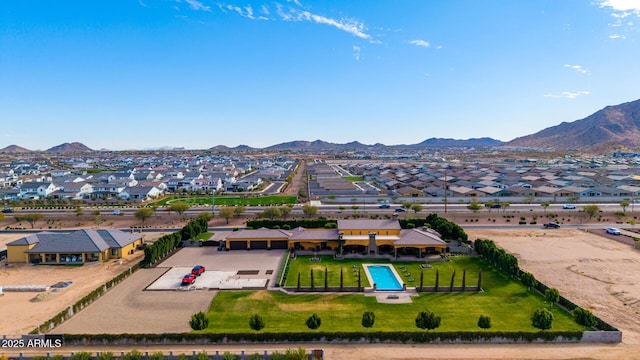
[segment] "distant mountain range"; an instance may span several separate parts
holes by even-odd
[[[505,144],[506,147],[516,147],[562,149],[588,149],[624,147],[633,149],[640,147],[640,99],[618,105],[606,107],[583,119],[570,122],[564,122],[558,125],[550,127],[533,134],[517,138]]]
[[[564,150],[597,150],[604,152],[614,149],[630,149],[635,150],[640,148],[640,100],[613,106],[608,106],[583,119],[570,122],[565,122],[542,130],[537,133],[517,138],[506,143],[492,138],[485,137],[462,140],[446,138],[430,138],[417,144],[399,145],[386,145],[378,143],[371,145],[363,144],[357,141],[342,144],[327,142],[322,140],[308,141],[293,141],[277,144],[263,148],[254,148],[247,145],[232,147],[221,145],[214,146],[209,150],[218,151],[251,151],[255,150],[278,151],[286,150],[315,152],[322,151],[380,150],[438,148],[463,147],[485,147],[530,148]],[[72,152],[92,152],[93,150],[79,142],[61,144],[45,151],[47,152],[67,153]],[[3,153],[24,153],[32,151],[16,145],[10,145],[0,150]],[[181,147],[174,147],[164,146],[157,148],[143,150],[185,150]]]

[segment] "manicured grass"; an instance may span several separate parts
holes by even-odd
[[[344,179],[351,182],[359,182],[364,181],[362,177],[358,176],[346,176],[342,178]]]
[[[214,235],[214,233],[206,232],[198,235],[197,236],[195,240],[196,241],[205,241],[209,240],[210,237]]]
[[[251,198],[237,197],[221,197],[215,196],[215,204],[222,206],[244,205],[246,206],[269,205],[295,204],[298,199],[294,196],[267,196]],[[165,206],[177,201],[185,202],[192,206],[197,205],[211,205],[211,196],[185,197],[174,197],[176,196],[166,198],[148,205],[151,206]]]
[[[415,318],[419,311],[430,310],[442,318],[441,326],[435,331],[480,331],[476,324],[480,315],[490,316],[493,326],[489,331],[523,331],[538,332],[531,324],[530,317],[537,308],[549,306],[539,294],[528,290],[521,284],[491,269],[479,258],[459,257],[450,262],[434,264],[434,269],[425,269],[425,285],[433,285],[436,268],[440,274],[440,286],[449,287],[452,271],[456,270],[456,285],[460,287],[463,268],[467,270],[467,286],[477,286],[477,273],[482,268],[484,293],[426,293],[414,298],[411,304],[379,304],[375,298],[357,294],[337,294],[289,295],[275,291],[245,291],[221,292],[214,298],[208,314],[210,325],[206,331],[219,333],[228,332],[250,332],[249,317],[256,312],[264,318],[266,325],[262,332],[300,332],[309,331],[304,322],[314,312],[323,320],[319,331],[365,331],[360,323],[363,311],[373,311],[377,319],[372,330],[383,331],[421,331],[415,325]],[[574,322],[572,316],[555,306],[551,310],[554,315],[553,330],[582,330],[581,326]],[[333,270],[329,261],[323,260],[319,263],[310,263],[307,267],[298,265],[301,270],[327,266],[330,272],[339,272],[340,265]],[[404,263],[406,270],[415,274],[416,282],[419,282],[419,264]],[[324,276],[316,277],[316,286],[323,287]],[[342,260],[346,272],[350,272],[353,264]],[[294,285],[297,281],[297,270],[295,276],[291,275]],[[298,258],[296,262],[303,263],[305,259]],[[368,259],[357,263],[373,262]],[[339,276],[334,284],[339,285]],[[334,281],[330,275],[330,286]]]

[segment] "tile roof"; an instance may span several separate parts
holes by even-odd
[[[399,222],[396,220],[386,220],[364,219],[358,219],[352,220],[349,219],[345,220],[338,220],[338,230],[365,230],[369,229],[386,230],[400,230],[401,228]]]
[[[22,238],[6,245],[19,245],[36,244],[36,246],[25,252],[32,253],[68,253],[91,252],[101,252],[111,248],[121,248],[141,238],[141,235],[128,233],[116,229],[100,230],[90,230],[84,229],[66,233],[52,232],[43,232]]]

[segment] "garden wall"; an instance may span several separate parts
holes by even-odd
[[[614,343],[618,343],[622,341],[622,331],[586,331],[583,333],[582,342],[593,342]]]

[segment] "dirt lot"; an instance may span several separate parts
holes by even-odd
[[[141,269],[110,291],[104,296],[60,326],[51,332],[56,333],[69,333],[73,334],[92,333],[162,333],[187,332],[191,330],[188,321],[194,313],[207,310],[216,292],[212,291],[142,291],[145,287],[165,272],[168,268],[157,268],[153,269]]]
[[[0,298],[0,334],[13,335],[18,335],[27,333],[65,308],[71,305],[91,291],[139,261],[143,257],[143,252],[139,251],[125,259],[119,266],[115,260],[103,263],[92,263],[79,267],[55,266],[35,266],[28,264],[13,264],[7,267],[4,261],[0,263],[0,285],[51,285],[63,281],[73,281],[72,285],[58,292],[49,291],[45,293],[27,292],[23,293],[13,292],[6,292]],[[24,236],[20,234],[0,234],[0,247],[9,242]],[[150,233],[145,235],[145,239],[151,240],[159,237],[164,233]]]
[[[595,314],[623,331],[623,342],[640,345],[640,290],[638,274],[640,273],[640,251],[634,249],[629,245],[595,234],[573,229],[535,230],[473,230],[467,231],[471,239],[482,238],[492,239],[501,247],[518,257],[521,268],[533,273],[537,278],[549,286],[559,289],[562,295]]]

